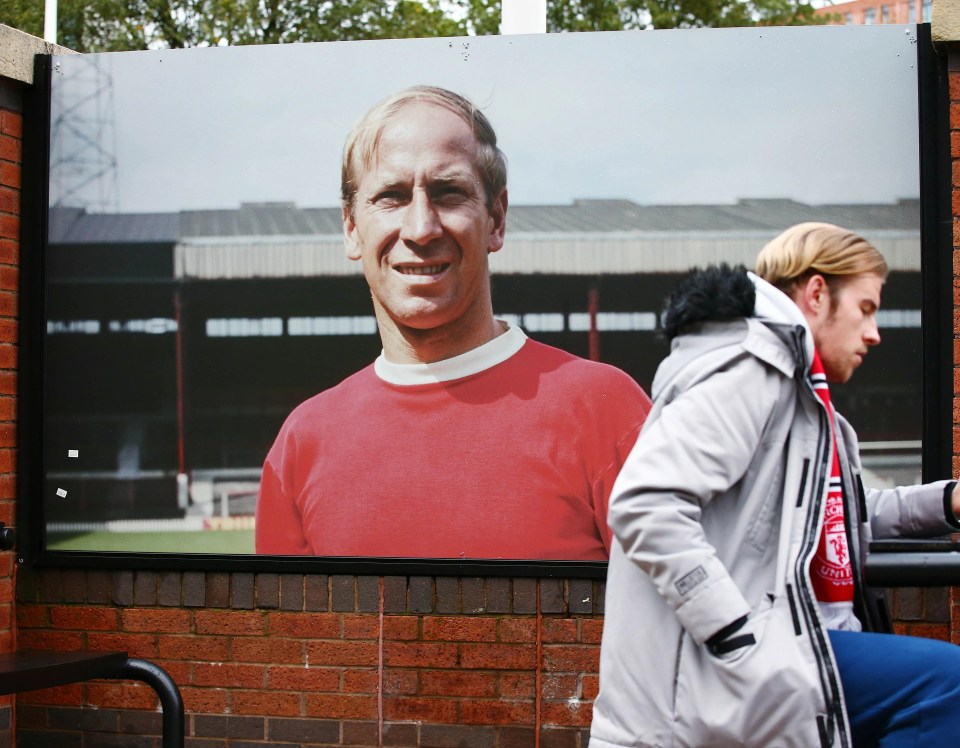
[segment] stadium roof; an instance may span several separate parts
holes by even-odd
[[[567,205],[516,205],[509,208],[506,246],[491,258],[491,271],[504,274],[577,274],[679,272],[696,265],[723,261],[750,265],[763,244],[789,225],[812,220],[836,223],[865,234],[885,255],[892,269],[917,270],[920,265],[920,201],[913,198],[887,204],[810,205],[787,199],[743,199],[734,204],[644,206],[625,200],[579,200]],[[360,265],[344,258],[340,208],[299,208],[291,203],[247,203],[236,209],[144,214],[89,214],[77,208],[52,208],[50,226],[51,245],[124,245],[169,244],[174,248],[175,277],[215,279],[359,274]]]

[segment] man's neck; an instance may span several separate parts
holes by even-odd
[[[491,314],[489,318],[479,325],[473,325],[467,330],[454,326],[425,330],[398,326],[394,324],[380,325],[383,354],[387,361],[398,364],[416,364],[433,363],[449,359],[475,349],[489,342],[507,331],[508,327],[505,323],[495,320]]]

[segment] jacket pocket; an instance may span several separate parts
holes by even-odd
[[[705,746],[748,746],[758,748],[808,748],[822,744],[816,719],[826,713],[816,665],[809,651],[801,647],[792,625],[789,610],[784,599],[771,606],[762,606],[748,621],[742,632],[753,634],[757,642],[722,657],[715,656],[686,636],[682,648],[676,690],[676,732],[680,745],[701,748]]]

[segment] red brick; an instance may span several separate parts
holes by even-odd
[[[587,727],[591,724],[592,716],[592,702],[572,701],[562,702],[544,702],[541,707],[541,716],[543,725],[553,725]]]
[[[194,615],[194,620],[197,634],[241,635],[257,636],[267,633],[267,618],[266,614],[259,612],[197,610]]]
[[[273,690],[311,691],[336,692],[340,690],[341,675],[340,670],[320,667],[286,667],[276,666],[268,668],[267,677],[267,687]]]
[[[23,703],[53,705],[66,705],[77,706],[82,703],[83,693],[81,684],[72,684],[55,688],[21,693],[17,695],[17,704]]]
[[[525,673],[512,673],[507,672],[498,674],[498,681],[499,685],[498,692],[501,697],[514,698],[534,698],[536,691],[536,679],[533,672]]]
[[[13,345],[6,345],[0,344],[0,369],[17,369],[17,346]],[[0,305],[4,302],[0,297]]]
[[[153,689],[148,686],[132,682],[111,682],[95,681],[87,684],[87,703],[102,708],[127,709],[155,709],[160,701]]]
[[[392,669],[384,671],[383,684],[383,689],[385,694],[396,695],[414,695],[418,693],[418,672],[414,670],[403,670]]]
[[[423,640],[427,641],[432,640],[468,642],[491,642],[496,641],[496,635],[497,623],[496,619],[481,617],[425,617],[423,621]]]
[[[172,609],[128,608],[123,611],[122,618],[122,630],[133,632],[153,632],[170,634],[187,633],[191,630],[190,612],[186,610]]]
[[[0,370],[0,395],[17,395],[17,388],[16,373],[8,370]],[[0,472],[11,472],[10,468],[0,468]],[[0,337],[1,342],[3,337]]]
[[[432,698],[390,697],[384,699],[384,718],[389,720],[402,721],[418,721],[449,724],[454,724],[458,722],[456,702],[452,700]]]
[[[528,617],[524,618],[509,618],[501,620],[499,626],[499,637],[502,642],[519,643],[529,643],[536,642],[537,638],[537,621],[535,618]],[[545,619],[544,624],[549,619]]]
[[[579,632],[578,641],[585,644],[594,644],[598,645],[601,643],[603,628],[603,619],[580,619],[579,624]]]
[[[203,686],[247,688],[259,688],[265,686],[265,668],[261,665],[244,665],[228,663],[209,664],[205,663],[197,663],[193,669],[192,686]]]
[[[475,669],[532,670],[536,665],[536,650],[533,646],[506,644],[463,644],[461,648],[461,667]]]
[[[0,187],[0,213],[7,213],[16,215],[20,215],[20,191],[8,188]]]
[[[0,185],[18,189],[21,187],[21,167],[9,162],[0,162]]]
[[[10,475],[0,475],[0,499],[11,499],[16,497],[16,484],[14,476]],[[0,412],[6,409],[7,406],[12,404],[15,408],[15,400],[12,398],[6,398],[0,397]]]
[[[82,650],[84,646],[84,637],[82,633],[78,632],[38,630],[28,629],[18,631],[17,646],[21,649],[46,649],[71,651]]]
[[[419,636],[419,629],[418,618],[411,616],[384,616],[383,635],[385,640],[416,640]]]
[[[223,637],[215,637],[209,636],[201,637],[186,635],[164,635],[159,638],[158,645],[159,656],[165,659],[178,660],[223,661],[229,661],[227,642]]]
[[[8,110],[3,110],[0,114],[0,132],[19,138],[22,137],[22,115]]]
[[[595,675],[585,675],[582,677],[581,690],[581,697],[585,700],[594,700],[598,694],[599,688],[599,677]]]
[[[960,99],[960,74],[954,72],[948,73],[949,89],[949,100],[956,100]]]
[[[0,318],[0,343],[16,343],[18,339],[18,334],[17,321],[12,319]],[[0,266],[0,286],[9,289],[16,290],[17,281],[16,276],[16,271],[6,266]]]
[[[578,676],[575,674],[545,674],[542,679],[542,694],[543,698],[551,700],[577,698],[579,689]]]
[[[551,672],[597,673],[599,666],[599,647],[591,646],[571,646],[556,645],[544,647],[544,669]]]
[[[20,224],[19,217],[15,215],[5,214],[0,214],[0,237],[11,239],[15,239],[19,238]],[[14,287],[4,285],[4,288],[9,288],[14,289]]]
[[[337,614],[319,613],[294,613],[279,612],[268,614],[268,627],[270,635],[293,638],[323,638],[330,639],[339,638],[340,630],[340,618]]]
[[[532,701],[475,700],[471,699],[460,702],[460,712],[462,724],[487,725],[533,725],[535,718],[535,707]]]
[[[18,291],[20,288],[20,272],[17,268],[10,265],[0,265],[0,288],[9,291]],[[4,320],[3,336],[0,338],[0,342],[9,343],[15,343],[17,340],[17,330],[15,326],[11,326],[11,320]],[[4,217],[0,215],[0,235],[3,235],[3,230]],[[9,336],[7,330],[13,331]]]
[[[244,637],[234,640],[232,644],[232,660],[240,662],[260,662],[282,664],[304,664],[303,645],[299,641],[292,639],[276,639],[248,638]],[[322,664],[312,660],[310,664]]]
[[[8,161],[16,163],[21,163],[22,159],[21,150],[21,143],[19,139],[12,136],[0,133],[0,160],[4,161]]]
[[[190,713],[221,714],[226,714],[228,710],[228,692],[222,689],[181,687],[180,691],[184,702],[185,712]]]
[[[301,697],[298,693],[290,692],[243,691],[234,691],[231,698],[233,713],[251,715],[267,715],[271,717],[286,716],[302,716],[300,706]]]
[[[466,696],[490,698],[496,696],[496,686],[495,677],[492,673],[449,670],[447,671],[426,671],[421,674],[421,695],[454,696]]]
[[[377,700],[374,696],[360,695],[306,694],[305,716],[312,717],[321,717],[325,719],[377,719]]]
[[[4,239],[0,239],[0,264],[16,264],[19,260],[19,245],[18,240]]]
[[[955,158],[960,157],[960,133],[956,132],[951,132],[951,155]]]
[[[379,678],[377,670],[373,669],[347,669],[343,671],[343,684],[341,689],[343,693],[370,693],[375,694],[377,691]]]
[[[51,622],[54,628],[67,629],[107,631],[116,631],[119,618],[118,611],[111,608],[66,606],[51,608]]]
[[[20,629],[40,628],[46,628],[49,624],[50,618],[49,614],[50,608],[45,605],[29,604],[21,603],[17,606],[16,615],[17,622]]]
[[[379,635],[379,618],[369,615],[354,615],[344,615],[342,619],[343,627],[343,638],[348,639],[377,639]]]
[[[317,641],[306,643],[308,661],[311,665],[356,666],[376,666],[378,659],[378,646],[376,642],[360,641],[339,641],[335,642]]]
[[[384,647],[384,663],[389,667],[451,668],[456,667],[458,658],[457,645],[450,643],[392,642],[385,642]]]
[[[92,650],[99,651],[127,651],[130,657],[134,657],[153,660],[158,656],[158,643],[157,636],[150,634],[108,633],[90,633],[87,637],[87,647]]]

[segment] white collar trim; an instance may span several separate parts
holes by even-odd
[[[433,363],[403,364],[387,361],[382,352],[374,362],[374,370],[378,377],[390,384],[407,386],[439,383],[459,379],[479,373],[505,361],[517,353],[525,344],[527,337],[523,330],[509,323],[507,331],[479,347],[454,357]]]
[[[754,313],[756,317],[779,323],[786,323],[795,327],[800,326],[805,329],[804,344],[807,356],[807,367],[813,361],[814,345],[812,333],[806,320],[799,307],[785,294],[774,286],[748,270],[748,275],[755,286],[757,292]]]

